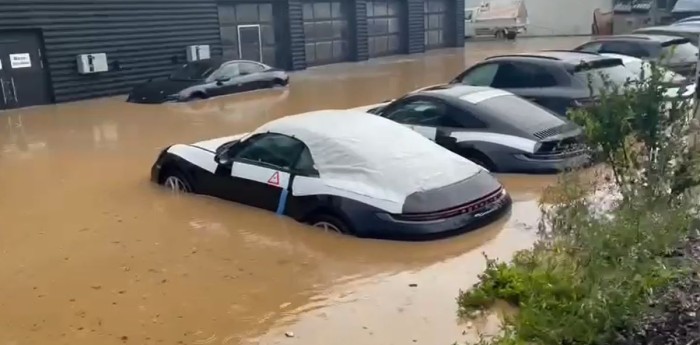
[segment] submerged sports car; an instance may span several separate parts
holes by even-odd
[[[419,89],[393,101],[353,109],[378,115],[406,125],[442,146],[494,172],[509,172],[540,173],[555,172],[584,165],[589,161],[589,153],[583,144],[583,132],[580,127],[544,108],[506,91],[485,87],[468,86],[459,84],[445,84]]]
[[[510,208],[511,199],[499,182],[486,170],[422,137],[416,132],[383,118],[362,112],[345,110],[321,110],[274,120],[249,133],[209,140],[188,145],[172,145],[161,152],[152,169],[152,180],[173,190],[209,195],[273,211],[326,230],[366,237],[390,237],[443,235],[464,231],[493,219]]]
[[[138,103],[150,103],[181,102],[228,94],[287,85],[289,81],[288,75],[283,71],[255,61],[239,60],[233,60],[229,61],[214,58],[186,63],[176,70],[166,79],[149,81],[135,87],[128,96],[127,102]]]

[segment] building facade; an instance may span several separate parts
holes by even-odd
[[[0,109],[75,100],[126,93],[135,85],[149,79],[167,76],[175,67],[186,62],[186,47],[208,45],[212,57],[239,58],[257,60],[288,70],[301,70],[311,66],[347,61],[360,61],[387,55],[419,53],[430,49],[464,46],[464,0],[161,0],[24,0],[0,2]],[[79,73],[78,56],[85,54],[90,59],[100,55],[106,58],[106,71],[97,73]]]

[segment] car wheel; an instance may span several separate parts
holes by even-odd
[[[191,193],[192,189],[191,185],[185,177],[181,173],[175,172],[166,172],[162,180],[164,186],[170,190],[175,193]]]
[[[208,97],[204,94],[200,92],[196,92],[192,94],[185,100],[189,101],[202,100],[207,98]]]
[[[273,82],[272,87],[278,86],[282,86],[283,87],[287,85],[288,84],[288,80],[276,79],[274,79]]]
[[[326,232],[332,232],[342,234],[350,234],[351,232],[349,226],[344,222],[337,217],[325,214],[320,214],[312,217],[308,222],[313,227],[321,229]]]

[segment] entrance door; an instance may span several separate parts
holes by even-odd
[[[260,25],[239,25],[237,28],[238,31],[239,55],[243,60],[248,60],[262,62],[262,55],[261,34]]]
[[[0,32],[0,109],[6,109],[51,103],[48,77],[43,65],[41,42],[38,33],[30,31],[18,31]]]

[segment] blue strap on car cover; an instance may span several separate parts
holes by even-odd
[[[283,215],[285,210],[287,199],[288,194],[288,190],[284,187],[281,192],[281,193],[276,212],[277,215]]]

